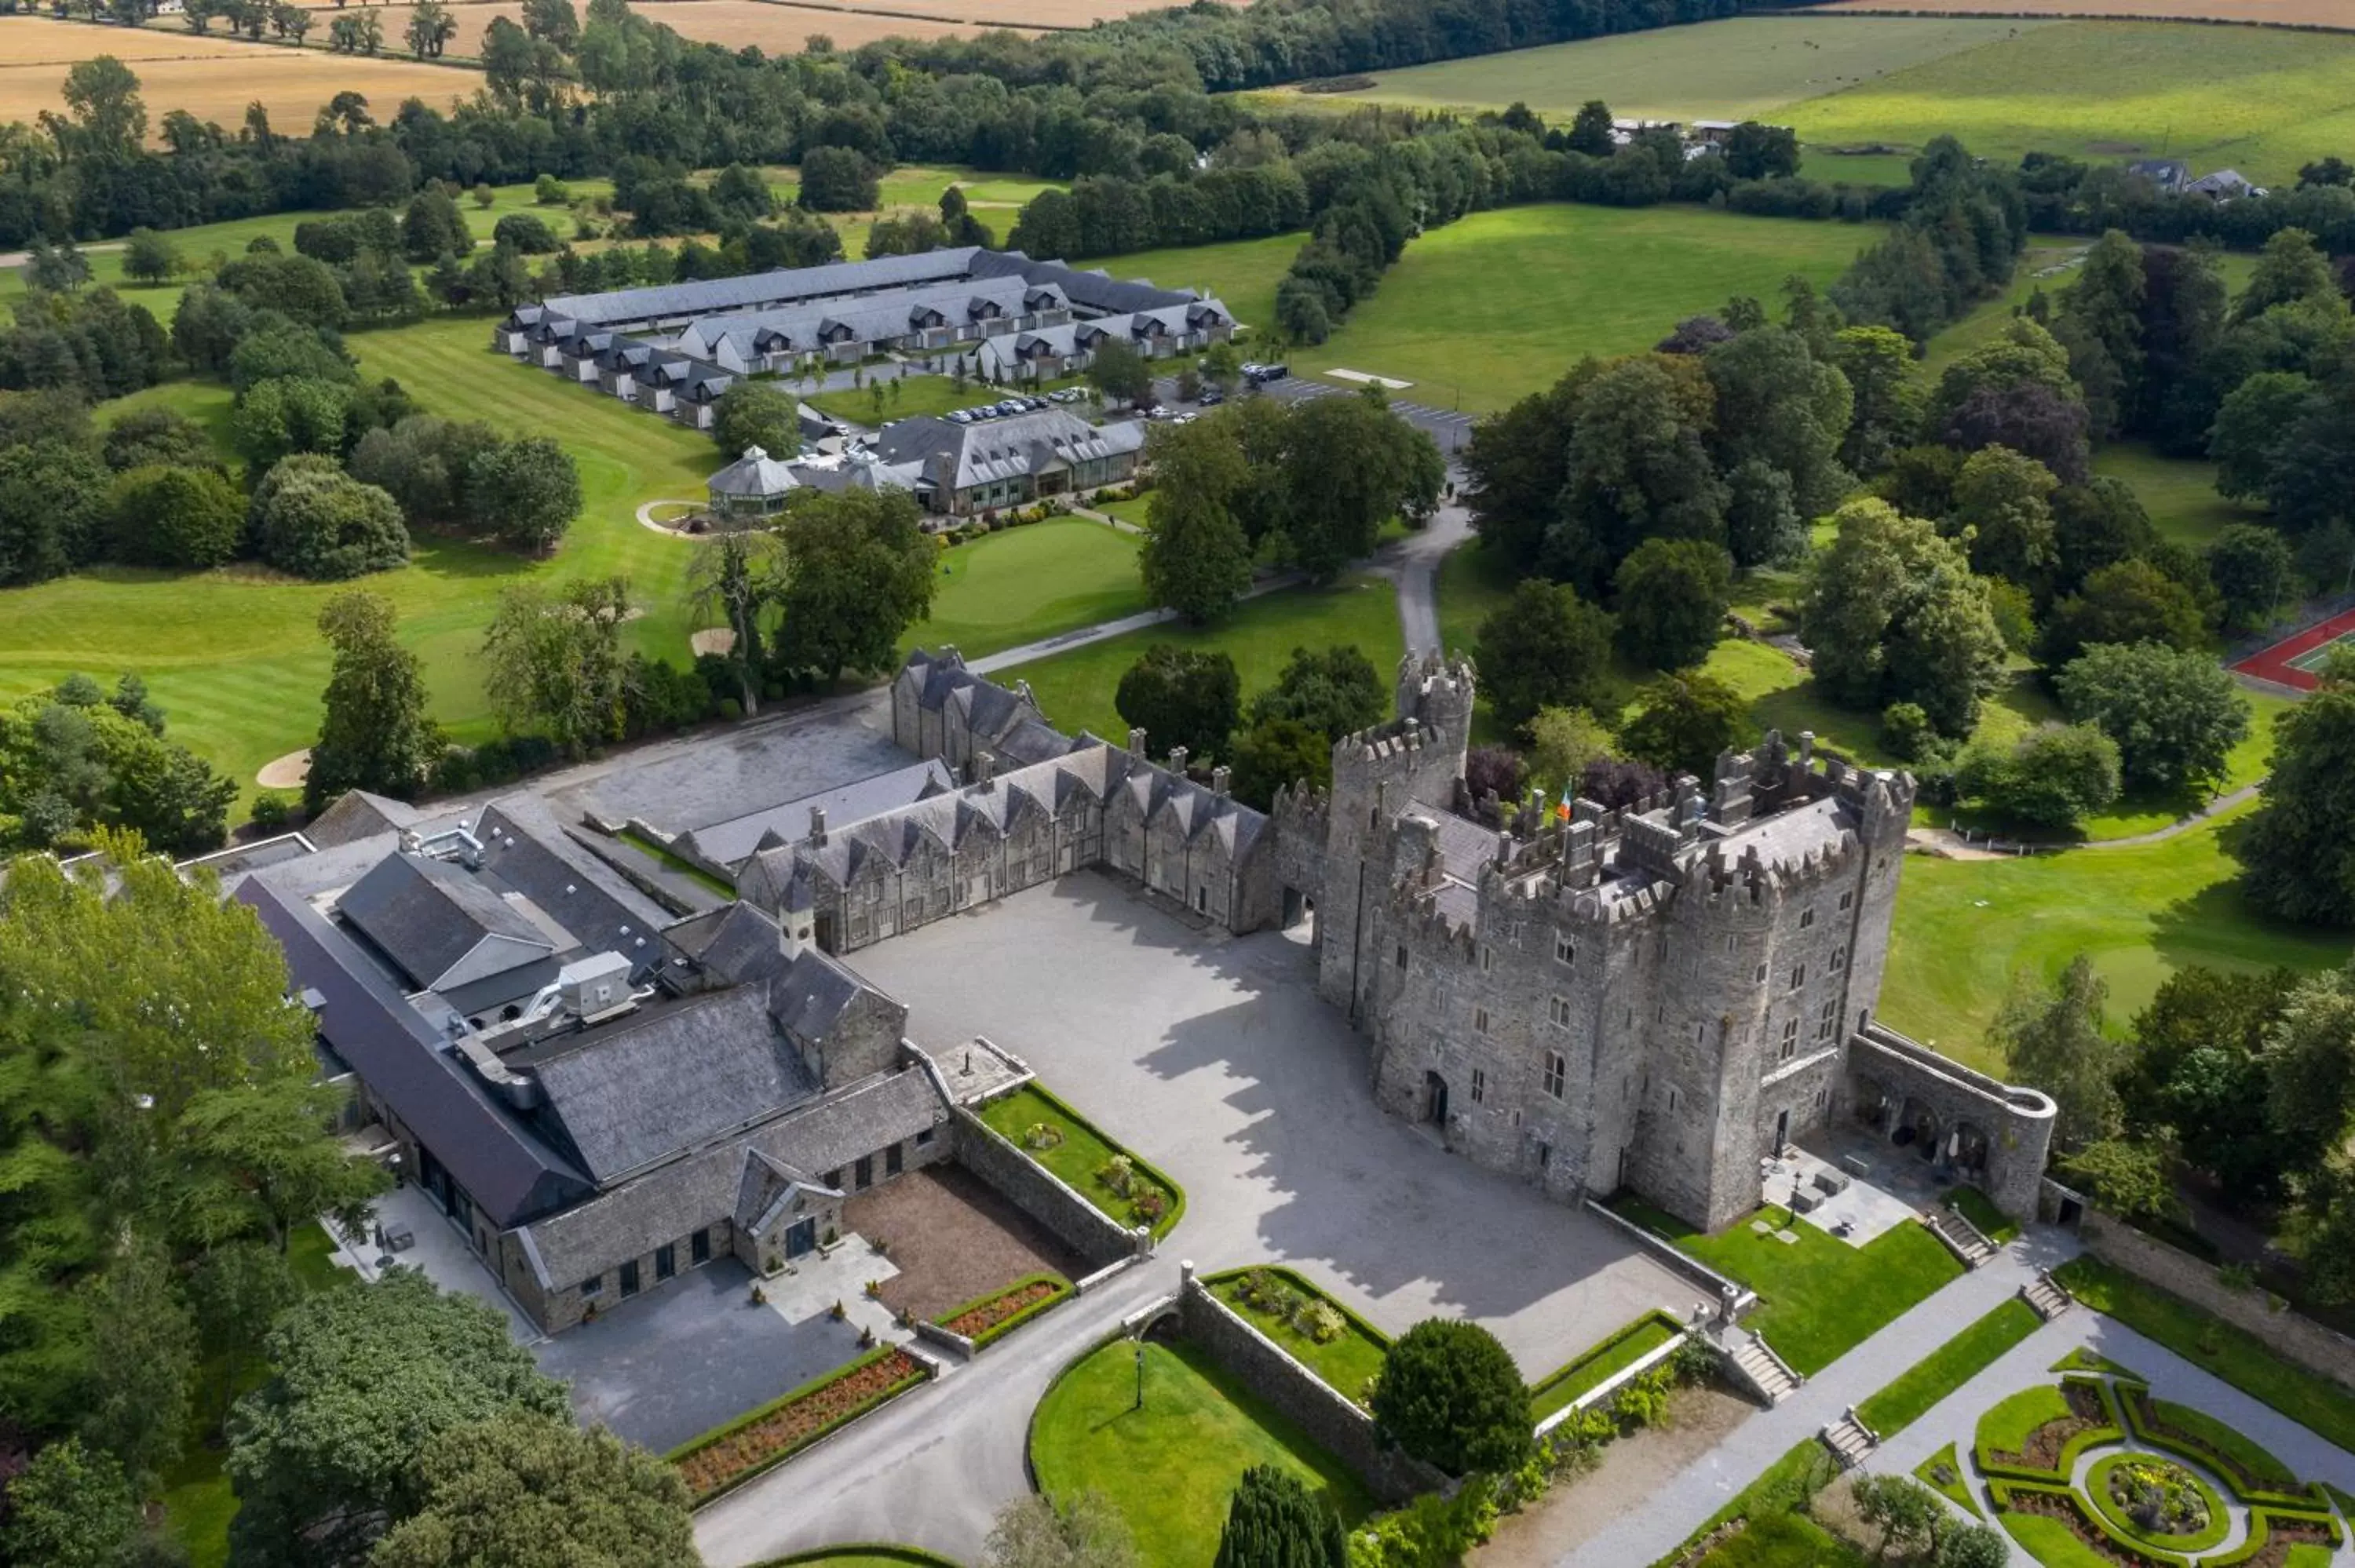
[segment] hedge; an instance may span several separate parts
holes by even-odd
[[[2116,1391],[2129,1429],[2150,1446],[2190,1459],[2224,1477],[2240,1499],[2254,1506],[2275,1506],[2328,1513],[2328,1503],[2321,1493],[2305,1485],[2275,1457],[2230,1426],[2198,1411],[2150,1398],[2147,1385],[2122,1383]],[[2154,1417],[2175,1431],[2161,1431],[2151,1424]]]
[[[2147,1564],[2149,1568],[2190,1568],[2190,1559],[2154,1548],[2116,1530],[2079,1493],[2067,1484],[1991,1480],[1988,1493],[2000,1512],[2017,1512],[2028,1517],[2029,1511],[2014,1509],[2014,1499],[2035,1495],[2063,1500],[2077,1519],[2133,1562]]]
[[[1568,1404],[1662,1344],[1668,1343],[1684,1332],[1685,1325],[1667,1311],[1656,1308],[1625,1325],[1533,1384],[1529,1391],[1533,1415],[1540,1421]],[[1651,1341],[1630,1353],[1624,1353],[1625,1346],[1641,1337]]]
[[[907,1564],[909,1568],[962,1568],[954,1560],[917,1548],[893,1542],[860,1542],[809,1550],[763,1561],[752,1568],[801,1568],[805,1565],[820,1565],[857,1558],[879,1559]]]
[[[1074,1291],[1071,1283],[1059,1273],[1039,1272],[1026,1276],[1000,1288],[987,1292],[932,1319],[934,1324],[946,1330],[956,1318],[1042,1284],[1051,1287],[1050,1292],[969,1338],[971,1350],[975,1352],[1070,1298]]]
[[[664,1458],[677,1467],[698,1454],[780,1414],[796,1403],[817,1394],[836,1383],[894,1356],[904,1357],[912,1370],[906,1375],[773,1453],[730,1475],[725,1480],[694,1494],[694,1503],[698,1507],[790,1458],[845,1425],[929,1379],[932,1368],[897,1345],[887,1344],[805,1383],[760,1406],[671,1450]]]
[[[2063,1389],[2073,1386],[2091,1390],[2108,1416],[2107,1422],[2073,1435],[2063,1446],[2054,1468],[2041,1469],[2023,1464],[2006,1464],[1994,1459],[1992,1449],[1983,1442],[1974,1443],[1974,1457],[1982,1474],[1989,1478],[2036,1483],[2066,1483],[2083,1452],[2091,1446],[2120,1441],[2125,1435],[2120,1424],[2117,1406],[2106,1384],[2097,1379],[2065,1375],[2062,1381]]]

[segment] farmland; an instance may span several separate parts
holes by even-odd
[[[2289,27],[2355,30],[2355,14],[2340,0],[1969,0],[1962,8],[1976,16],[2035,17],[2054,16],[2228,22]],[[1818,9],[1818,15],[1894,13],[1919,9],[1916,0],[1832,0]]]
[[[1876,230],[1845,224],[1742,217],[1678,206],[1631,209],[1552,204],[1478,213],[1413,239],[1372,299],[1359,305],[1327,344],[1292,356],[1295,369],[1346,367],[1413,381],[1418,400],[1478,411],[1494,410],[1554,382],[1585,354],[1606,355],[1648,348],[1684,315],[1718,307],[1732,294],[1771,299],[1794,271],[1824,285],[1843,270]]]

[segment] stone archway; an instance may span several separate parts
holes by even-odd
[[[1976,1181],[1985,1174],[1992,1142],[1984,1128],[1966,1119],[1956,1119],[1945,1135],[1942,1156],[1951,1170],[1963,1179]]]
[[[1935,1110],[1924,1101],[1910,1097],[1904,1100],[1891,1128],[1891,1142],[1908,1150],[1925,1161],[1936,1159],[1941,1151],[1943,1125]]]

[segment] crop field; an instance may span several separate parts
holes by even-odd
[[[689,38],[736,48],[754,45],[772,54],[800,52],[807,37],[819,34],[830,38],[837,48],[848,49],[888,37],[970,37],[996,23],[977,24],[954,18],[929,21],[831,7],[774,4],[768,0],[662,0],[635,8],[641,16],[667,26]],[[974,0],[974,6],[986,8],[990,0]]]
[[[403,100],[415,97],[444,109],[480,88],[480,78],[470,70],[387,57],[369,58],[148,29],[101,28],[35,18],[15,18],[0,23],[0,122],[32,122],[41,111],[61,111],[63,80],[73,61],[112,52],[133,66],[149,114],[151,137],[160,143],[158,129],[165,112],[180,108],[201,119],[235,126],[250,102],[261,101],[280,126],[306,131],[318,108],[341,90],[358,90],[386,117]],[[123,51],[151,48],[156,53],[134,58]]]
[[[2272,29],[2138,23],[2083,22],[2052,25],[1910,67],[1859,87],[1790,106],[1779,113],[1810,144],[1881,141],[1916,147],[1939,133],[1952,132],[1977,154],[2009,161],[2032,149],[2111,158],[2160,154],[2187,158],[2199,172],[2231,165],[2262,183],[2284,183],[2305,161],[2355,147],[2355,37]]]
[[[103,53],[137,67],[144,61],[242,56],[258,47],[217,37],[195,37],[176,22],[170,31],[152,27],[137,29],[26,14],[0,19],[0,69],[10,71],[45,66],[63,67]]]
[[[1168,0],[879,0],[871,6],[847,0],[843,9],[879,15],[929,16],[993,27],[1058,29],[1083,29],[1101,20],[1113,20],[1141,11],[1165,8]],[[645,14],[659,16],[668,10],[675,0],[647,5]]]
[[[1375,87],[1359,93],[1303,95],[1308,102],[1342,105],[1371,101],[1433,108],[1499,107],[1519,101],[1549,119],[1568,120],[1585,101],[1602,98],[1621,116],[1680,120],[1762,116],[1790,102],[1839,90],[2036,28],[2038,24],[1973,18],[1820,18],[1809,16],[1738,18],[1548,46],[1378,73]]]
[[[2341,0],[1955,0],[1940,7],[1986,16],[2067,17],[2114,16],[2125,19],[2159,18],[2200,22],[2229,22],[2291,27],[2355,30],[2355,13]],[[1868,14],[1921,9],[1921,0],[1833,0],[1817,10],[1819,15]]]
[[[1477,411],[1495,410],[1556,380],[1584,355],[1610,355],[1649,348],[1683,316],[1721,306],[1732,294],[1772,300],[1785,278],[1796,272],[1826,285],[1878,234],[1867,226],[1738,217],[1683,206],[1630,209],[1562,204],[1502,209],[1476,214],[1413,239],[1372,298],[1359,305],[1325,344],[1291,356],[1295,372],[1338,366],[1412,381],[1414,400]],[[1175,272],[1160,281],[1189,281]]]

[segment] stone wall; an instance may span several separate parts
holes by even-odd
[[[1216,1361],[1340,1460],[1385,1504],[1399,1504],[1420,1493],[1443,1489],[1447,1478],[1432,1467],[1382,1443],[1370,1414],[1337,1392],[1213,1296],[1188,1270],[1178,1298],[1179,1323],[1187,1339],[1206,1350]]]
[[[2090,1209],[2080,1222],[2079,1234],[2092,1255],[2142,1279],[2261,1339],[2272,1351],[2318,1374],[2355,1390],[2355,1340],[2280,1305],[2279,1299],[2262,1288],[2234,1289],[2220,1283],[2215,1266]]]
[[[1121,1226],[967,1109],[960,1106],[953,1110],[956,1158],[964,1166],[1087,1260],[1092,1268],[1103,1268],[1134,1254],[1141,1245],[1135,1234]]]
[[[1847,1093],[1851,1098],[1851,1114],[1883,1132],[1894,1131],[1898,1118],[1926,1113],[1934,1117],[1934,1147],[1945,1144],[1958,1132],[1985,1147],[1985,1169],[1956,1172],[1979,1186],[2004,1213],[2024,1221],[2036,1216],[2056,1112],[2051,1098],[2033,1089],[2007,1085],[1945,1057],[1879,1023],[1873,1022],[1850,1036]],[[1891,1148],[1889,1158],[1915,1158],[1914,1152]]]

